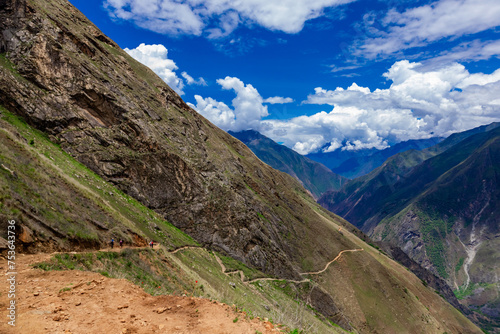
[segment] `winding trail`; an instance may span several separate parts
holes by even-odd
[[[298,284],[310,282],[310,279],[296,280],[286,279],[267,277],[248,280],[242,270],[228,271],[223,262],[214,252],[213,255],[221,268],[221,272],[227,276],[235,274],[239,274],[242,283],[248,285],[248,284],[260,281],[276,281],[280,280]],[[327,263],[321,271],[299,273],[299,275],[318,275],[326,271],[331,264],[339,259],[345,252],[356,252],[363,251],[363,249],[350,249],[341,251],[334,259]],[[119,252],[125,249],[142,249],[151,248],[148,246],[127,246],[121,247],[117,247],[111,248],[110,247],[92,251],[90,251],[92,253],[102,251],[106,251]],[[200,246],[182,246],[173,250],[165,250],[164,246],[158,243],[156,250],[163,249],[170,254],[175,254],[182,250],[193,249],[198,249],[207,250]],[[60,253],[67,253],[71,254],[84,253],[89,253],[89,251],[82,251],[84,252],[54,252],[50,254],[44,254],[50,256]]]
[[[215,254],[213,254],[216,260],[221,268],[221,272],[227,276],[237,273],[240,275],[241,281],[244,284],[248,284],[253,283],[259,281],[273,281],[277,280],[286,281],[292,283],[300,284],[301,283],[310,282],[310,279],[296,280],[285,279],[266,277],[268,278],[258,278],[251,280],[246,280],[246,277],[242,270],[236,270],[228,272],[227,273],[226,268],[221,259]],[[363,251],[363,249],[353,249],[351,250],[344,250],[339,253],[334,259],[326,264],[325,268],[319,271],[315,272],[310,272],[300,273],[300,275],[317,275],[325,272],[332,263],[337,261],[341,257],[343,253],[350,252],[356,252]],[[184,247],[183,250],[190,247]],[[182,249],[177,249],[176,252]]]
[[[173,254],[174,254],[182,250],[189,249],[197,249],[201,248],[205,249],[203,247],[199,246],[182,246],[184,247],[180,247],[171,251],[167,251],[168,253]]]
[[[350,250],[344,250],[339,253],[334,259],[326,264],[325,268],[319,271],[315,272],[310,272],[300,273],[300,275],[317,275],[322,273],[326,271],[330,265],[331,264],[339,259],[343,253],[348,252],[354,252],[363,251],[363,249],[354,249]]]

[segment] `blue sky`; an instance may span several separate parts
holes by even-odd
[[[255,129],[303,154],[340,149],[384,148],[399,141],[441,136],[500,120],[500,0],[440,0],[436,1],[380,0],[71,0],[73,4],[131,55],[151,68],[199,112],[224,130]]]

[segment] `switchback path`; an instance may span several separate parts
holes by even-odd
[[[213,255],[221,268],[222,273],[228,276],[232,274],[239,273],[242,283],[246,284],[253,283],[259,281],[266,281],[283,280],[289,282],[298,284],[308,282],[311,280],[309,279],[305,279],[298,281],[299,280],[294,280],[266,277],[268,278],[258,278],[251,280],[247,280],[242,270],[236,270],[228,272],[227,273],[226,268],[221,259],[215,254]],[[326,264],[325,268],[319,271],[315,272],[310,272],[300,273],[300,275],[317,275],[322,273],[326,271],[331,264],[336,261],[341,257],[343,253],[350,252],[356,252],[363,251],[363,249],[354,249],[350,250],[344,250],[339,253],[334,259]]]
[[[339,259],[343,253],[348,252],[354,252],[363,251],[363,249],[354,249],[350,250],[344,250],[339,253],[334,259],[326,264],[325,268],[319,271],[315,272],[310,272],[300,273],[300,275],[317,275],[322,273],[326,271],[330,265],[331,264]]]

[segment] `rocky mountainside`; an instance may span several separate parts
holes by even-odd
[[[264,162],[272,167],[295,177],[306,189],[310,191],[314,198],[318,198],[324,193],[330,190],[338,190],[347,179],[334,173],[325,166],[299,154],[285,146],[279,144],[257,132],[252,130],[237,132],[228,132],[233,136],[241,141],[250,148],[255,155]]]
[[[447,332],[479,333],[478,328],[405,269],[362,240],[364,235],[343,220],[321,209],[296,179],[264,164],[242,143],[213,125],[189,107],[154,73],[131,58],[65,0],[2,0],[0,4],[0,91],[2,148],[8,149],[0,156],[4,215],[2,222],[14,215],[22,228],[19,250],[28,252],[101,247],[115,234],[139,245],[151,237],[169,246],[199,245],[224,254],[241,266],[281,280],[280,289],[312,308],[328,323],[332,321],[345,329],[360,333]],[[214,262],[212,253],[194,256],[190,267],[178,262],[169,266],[172,279],[177,280],[173,269],[198,270],[212,287],[222,274],[204,267]],[[238,296],[242,301],[253,288]]]
[[[500,269],[498,265],[500,256],[498,244],[500,240],[500,212],[498,207],[500,186],[500,129],[496,123],[464,133],[454,135],[440,144],[421,152],[411,151],[391,157],[381,168],[364,177],[349,182],[341,192],[328,194],[319,200],[322,204],[350,221],[377,240],[384,241],[401,248],[414,260],[446,280],[465,305],[469,306],[490,318],[495,326],[499,326],[500,302],[498,298]],[[428,157],[442,151],[433,157]]]

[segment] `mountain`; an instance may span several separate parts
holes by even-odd
[[[312,160],[320,163],[324,165],[333,171],[335,169],[341,165],[346,161],[350,159],[354,159],[370,155],[377,152],[379,150],[372,148],[372,149],[348,150],[337,149],[333,151],[329,152],[323,152],[323,149],[326,149],[328,147],[324,147],[318,152],[305,155],[308,158]]]
[[[401,248],[413,259],[446,280],[464,304],[489,317],[493,324],[483,323],[483,325],[500,327],[499,317],[500,301],[496,292],[500,288],[497,278],[499,274],[500,210],[498,206],[500,191],[499,165],[500,159],[500,128],[498,122],[463,133],[453,135],[441,143],[426,150],[404,152],[390,158],[380,167],[366,176],[350,181],[340,192],[327,194],[319,200],[322,205],[347,219],[377,240],[383,241]]]
[[[419,140],[410,140],[396,144],[388,148],[381,150],[376,149],[344,150],[340,149],[330,152],[324,152],[320,150],[319,152],[306,155],[310,159],[323,164],[335,173],[351,179],[365,175],[381,165],[388,158],[398,153],[410,150],[421,150],[433,146],[443,140],[439,136],[427,139]]]
[[[332,169],[335,173],[346,177],[352,179],[365,175],[380,166],[390,157],[398,153],[410,150],[421,150],[435,145],[442,141],[445,138],[437,137],[419,140],[410,140],[396,144],[395,145],[383,150],[377,151],[368,155],[355,156],[343,162],[338,166]]]
[[[178,95],[150,70],[134,60],[65,0],[2,0],[0,4],[0,129],[2,150],[0,157],[2,222],[0,245],[6,255],[7,223],[13,217],[18,227],[16,248],[19,254],[61,251],[78,253],[55,254],[53,258],[38,264],[40,270],[76,269],[100,272],[103,276],[126,278],[153,294],[196,294],[228,302],[279,321],[295,321],[298,327],[314,332],[400,333],[431,332],[481,333],[476,326],[408,270],[365,242],[366,236],[344,220],[322,209],[296,179],[261,162],[244,144],[213,125],[184,103]],[[53,330],[76,320],[58,307],[41,308],[39,303],[25,305],[20,298],[18,321],[21,328],[32,317],[44,315]],[[70,275],[70,281],[62,282],[58,296],[49,296],[22,270],[23,288],[19,295],[36,291],[32,297],[56,297],[61,306],[65,293],[73,295],[80,287],[100,285],[99,280],[76,283],[78,275]],[[117,254],[112,252],[84,252],[105,248],[112,237],[125,239],[127,243],[140,247],[152,238],[162,246],[157,251],[140,249]],[[47,282],[58,275],[49,273],[41,277]],[[116,305],[118,312],[137,305]],[[7,294],[2,292],[0,304],[7,305]],[[94,299],[99,301],[102,296],[94,292]],[[165,311],[155,306],[154,314]],[[41,253],[39,258],[51,257]],[[5,306],[0,312],[6,316]]]
[[[315,198],[319,198],[322,194],[329,190],[338,190],[347,179],[334,173],[325,166],[299,154],[283,145],[278,144],[272,140],[253,130],[237,132],[228,132],[233,136],[241,141],[252,150],[255,155],[264,162],[272,167],[295,177]]]

